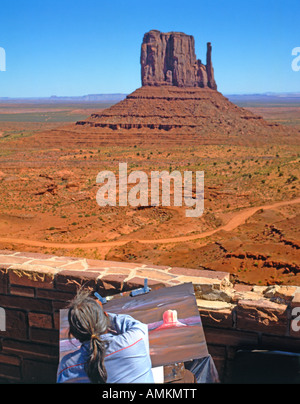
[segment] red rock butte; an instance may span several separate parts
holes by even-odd
[[[211,44],[207,43],[206,65],[202,64],[201,60],[196,59],[194,40],[193,36],[178,32],[162,33],[156,30],[152,30],[144,35],[141,50],[141,75],[142,87],[130,94],[122,101],[100,113],[94,113],[86,120],[77,122],[76,125],[119,131],[124,129],[168,131],[174,129],[187,130],[202,126],[208,120],[215,121],[211,109],[211,104],[215,106],[215,113],[222,102],[226,102],[226,98],[216,91],[217,87],[214,77],[214,71],[211,58],[212,49]],[[230,107],[231,103],[227,102],[226,109]],[[250,113],[243,112],[248,118]]]
[[[214,79],[214,72],[211,57],[212,50],[211,43],[207,43],[206,65],[202,64],[201,60],[196,59],[195,49],[195,45],[193,36],[178,32],[162,33],[156,30],[152,30],[144,35],[141,51],[141,71],[142,85],[152,85],[156,86],[169,85],[181,87],[208,87],[216,90],[217,86]]]
[[[295,144],[299,141],[299,130],[291,127],[287,131],[285,127],[275,123],[265,121],[262,117],[232,103],[217,90],[212,61],[212,44],[207,42],[206,65],[196,58],[193,36],[178,32],[162,33],[156,30],[152,30],[144,35],[141,47],[141,76],[142,86],[131,93],[123,100],[106,109],[91,114],[88,118],[66,126],[41,133],[34,137],[35,147],[40,144],[44,146],[64,146],[70,147],[76,145],[97,146],[114,144],[157,144],[161,141],[164,145],[178,142],[188,144],[219,144],[256,145],[277,142]]]
[[[196,58],[193,36],[178,32],[162,33],[156,30],[152,30],[144,35],[141,47],[141,74],[142,86],[130,94],[122,101],[103,111],[93,114],[85,120],[75,122],[76,126],[70,136],[70,141],[80,134],[84,140],[89,142],[100,140],[99,136],[108,138],[113,135],[114,141],[122,142],[122,135],[154,135],[157,139],[162,136],[164,141],[173,140],[175,135],[180,135],[181,140],[198,141],[205,144],[216,144],[228,141],[232,143],[267,142],[279,138],[291,142],[294,134],[288,133],[279,125],[267,122],[261,117],[232,103],[217,90],[212,62],[212,47],[210,42],[207,43],[206,65]]]

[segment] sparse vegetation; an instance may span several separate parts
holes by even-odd
[[[233,268],[239,259],[246,264],[240,269],[237,263],[235,274],[246,283],[247,277],[254,279],[256,271],[264,271],[263,260],[258,259],[256,250],[261,244],[266,249],[276,245],[267,259],[294,259],[294,248],[285,246],[278,234],[265,230],[264,225],[270,222],[282,223],[282,216],[289,218],[296,215],[296,207],[286,207],[282,215],[280,210],[258,212],[250,218],[245,226],[210,237],[173,244],[140,244],[135,240],[169,238],[193,235],[219,228],[237,214],[249,208],[296,198],[299,193],[299,147],[288,145],[243,146],[239,144],[197,144],[154,143],[153,137],[148,144],[134,137],[134,143],[117,145],[110,139],[90,145],[79,143],[74,147],[68,143],[36,144],[34,136],[43,128],[56,128],[59,122],[54,122],[54,117],[60,120],[60,113],[53,111],[52,120],[43,123],[46,116],[40,118],[40,122],[17,122],[17,117],[13,123],[0,121],[0,129],[5,135],[0,138],[0,184],[1,188],[0,209],[2,215],[0,236],[14,235],[18,237],[58,243],[90,243],[132,239],[131,244],[109,249],[81,248],[71,250],[47,248],[47,251],[82,257],[144,261],[162,265],[187,266],[199,269],[203,266],[219,270]],[[96,202],[96,194],[99,187],[96,183],[96,176],[100,170],[110,170],[118,174],[119,161],[128,161],[128,171],[139,169],[149,173],[153,170],[178,170],[183,174],[185,170],[192,171],[203,170],[205,174],[205,211],[202,217],[184,219],[186,207],[176,208],[152,207],[147,209],[111,207],[99,207]],[[240,250],[245,254],[253,247],[255,259],[228,258],[223,250],[215,243],[228,242],[226,248],[231,254],[236,238],[241,245]],[[62,178],[57,174],[64,170],[69,171],[69,176]],[[291,234],[295,234],[292,221],[287,227]],[[258,283],[265,283],[268,278],[264,273]],[[290,283],[299,278],[287,274]],[[22,148],[16,147],[16,141],[24,141]],[[288,254],[277,248],[283,244]]]

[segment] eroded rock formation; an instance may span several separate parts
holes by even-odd
[[[248,134],[256,132],[260,128],[268,131],[270,125],[260,117],[245,109],[237,107],[219,92],[209,88],[166,86],[154,86],[143,86],[133,92],[120,102],[103,111],[91,114],[86,120],[77,122],[77,126],[88,126],[106,130],[121,131],[135,130],[139,133],[167,131],[174,133],[195,133],[200,132],[204,135],[214,138],[216,133],[225,134],[247,130]]]
[[[214,70],[212,64],[211,56],[212,50],[211,43],[207,43],[206,65],[196,58],[195,49],[194,37],[180,32],[162,33],[156,30],[152,30],[144,35],[141,51],[141,71],[142,85],[158,86],[169,85],[183,87],[209,87],[216,90],[217,86],[214,77]]]
[[[109,138],[112,134],[115,142],[118,136],[118,142],[123,141],[132,135],[158,136],[162,134],[166,142],[167,132],[173,142],[178,134],[181,140],[185,137],[191,139],[195,137],[198,142],[213,144],[226,142],[243,144],[251,140],[267,142],[275,136],[286,136],[286,132],[281,129],[277,123],[268,122],[246,109],[239,107],[231,102],[217,90],[212,62],[212,48],[210,43],[207,44],[206,65],[196,59],[193,36],[178,32],[162,33],[153,29],[144,35],[141,50],[141,64],[142,86],[131,93],[125,99],[106,109],[92,114],[87,119],[76,122],[76,129],[80,135],[80,141],[83,141],[83,134],[86,130],[88,134],[84,139],[89,142],[96,141],[101,133]],[[77,134],[68,135],[77,138]],[[86,128],[95,128],[90,131]]]

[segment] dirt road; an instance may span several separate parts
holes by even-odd
[[[166,244],[171,243],[184,242],[201,239],[212,235],[222,230],[227,231],[231,231],[245,223],[248,218],[255,214],[258,210],[263,209],[265,210],[277,208],[283,206],[300,203],[300,197],[289,201],[282,201],[272,204],[259,206],[245,209],[237,213],[230,219],[228,223],[213,230],[187,236],[159,239],[151,239],[137,240],[143,244]],[[86,243],[60,243],[14,238],[6,238],[0,237],[0,242],[5,243],[23,244],[24,245],[36,247],[43,247],[73,249],[79,248],[82,249],[98,248],[103,247],[114,247],[123,245],[133,240],[128,239],[119,241],[98,242]]]

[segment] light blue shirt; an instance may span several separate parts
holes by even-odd
[[[148,326],[144,324],[128,315],[119,315],[108,313],[110,319],[112,331],[99,337],[109,343],[104,362],[108,376],[107,383],[154,383],[151,367],[151,361],[149,351]],[[83,342],[81,347],[77,350],[64,356],[59,365],[57,373],[57,383],[88,383],[90,382],[84,369],[87,358],[87,354],[89,349],[90,341]]]

